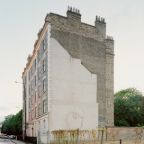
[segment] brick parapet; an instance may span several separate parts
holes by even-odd
[[[79,35],[86,37],[92,38],[97,40],[99,41],[103,41],[104,39],[98,28],[95,26],[94,26],[81,22],[70,19],[67,17],[66,17],[56,14],[51,13],[47,15],[45,21],[51,23],[53,29],[62,31],[67,32],[73,33]]]

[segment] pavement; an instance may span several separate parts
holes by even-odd
[[[0,138],[0,144],[14,144],[12,141],[6,138]]]
[[[30,144],[32,143],[27,143],[22,141],[16,140],[12,139],[14,140],[10,140],[15,144]]]

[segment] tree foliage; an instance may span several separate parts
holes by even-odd
[[[134,88],[127,88],[129,89],[122,90],[118,92],[115,94],[114,105],[114,109],[115,125],[118,126],[140,126],[144,125],[144,98],[141,92],[137,90]]]
[[[2,125],[1,132],[9,135],[21,135],[22,133],[22,110],[20,111],[15,115],[10,115],[6,117]]]

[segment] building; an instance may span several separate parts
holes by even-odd
[[[106,37],[106,24],[105,19],[98,16],[96,16],[95,24],[94,26],[81,22],[81,15],[78,9],[69,7],[67,11],[67,17],[52,13],[51,13],[46,16],[44,25],[38,34],[38,38],[35,43],[33,53],[28,57],[26,66],[22,75],[24,87],[23,92],[23,107],[24,111],[23,116],[23,127],[24,135],[32,137],[40,137],[42,141],[46,143],[47,139],[51,131],[61,129],[93,129],[99,126],[110,126],[114,125],[114,107],[113,103],[114,79],[114,41],[111,36]]]

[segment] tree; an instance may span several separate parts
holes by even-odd
[[[22,110],[20,111],[15,115],[10,115],[6,117],[2,125],[1,132],[9,135],[21,135],[22,133]]]
[[[141,92],[137,90],[134,88],[127,88],[129,89],[122,90],[116,93],[114,98],[114,109],[115,125],[118,126],[140,126],[144,125],[144,107],[144,98]]]
[[[22,110],[18,112],[15,116],[15,122],[16,132],[17,136],[18,134],[22,134]]]
[[[4,121],[2,125],[1,132],[6,134],[10,134],[9,133],[11,130],[11,120],[13,116],[14,115],[10,115],[6,116]]]

